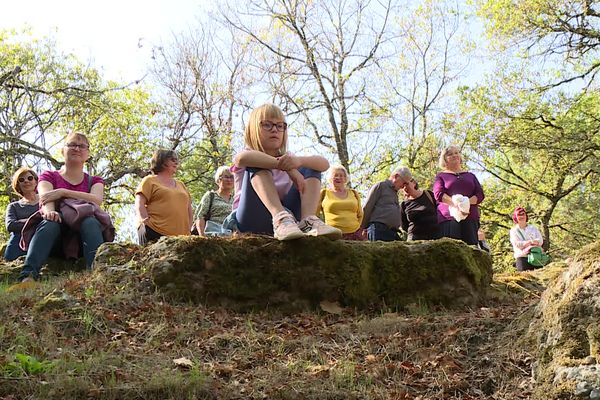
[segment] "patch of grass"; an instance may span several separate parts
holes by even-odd
[[[411,315],[416,316],[421,316],[429,314],[431,312],[429,304],[422,298],[421,297],[417,297],[415,301],[415,302],[408,304],[406,307],[407,312]]]
[[[14,354],[14,361],[11,361],[2,366],[3,375],[13,377],[37,375],[49,372],[54,368],[54,362],[48,361],[40,361],[35,357],[30,355],[19,353]]]
[[[356,363],[349,361],[342,361],[332,369],[332,377],[337,388],[356,389],[355,385],[356,377]]]
[[[510,390],[523,394],[519,379],[529,379],[528,368],[514,363],[511,355],[499,351],[513,344],[499,335],[520,310],[514,303],[490,305],[491,311],[433,312],[424,301],[416,301],[414,309],[383,313],[378,309],[368,313],[344,308],[342,315],[315,313],[280,314],[276,311],[234,312],[229,309],[168,300],[155,290],[146,275],[112,270],[109,274],[100,271],[73,273],[66,277],[49,278],[34,289],[0,296],[0,363],[18,362],[15,358],[1,355],[19,353],[32,356],[40,363],[52,362],[45,372],[12,377],[16,379],[0,382],[0,397],[62,399],[103,398],[108,399],[367,399],[398,398],[449,399],[482,398],[477,390],[483,385],[483,377],[491,376],[497,384],[496,398],[516,398]],[[34,306],[53,292],[60,301],[47,308],[36,310]],[[444,392],[444,385],[450,387],[455,376],[471,385],[460,390]],[[184,369],[172,361],[182,356],[194,361],[191,367]],[[485,356],[493,359],[489,364],[479,363]]]

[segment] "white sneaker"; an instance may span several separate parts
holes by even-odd
[[[313,215],[308,217],[304,219],[300,222],[298,224],[299,229],[307,236],[323,236],[327,237],[332,240],[339,240],[342,236],[342,232],[340,229],[330,226],[326,224],[317,217]]]
[[[300,230],[293,215],[287,211],[284,210],[276,214],[273,218],[273,223],[274,237],[281,241],[297,239],[303,237],[304,233]]]

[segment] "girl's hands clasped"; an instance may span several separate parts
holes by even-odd
[[[278,158],[277,169],[285,171],[289,171],[295,169],[301,168],[301,162],[299,157],[286,153]]]

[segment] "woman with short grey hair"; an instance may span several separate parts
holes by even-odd
[[[225,233],[222,228],[222,224],[224,220],[232,211],[234,180],[233,174],[228,166],[220,166],[216,171],[214,176],[215,182],[218,187],[216,191],[212,190],[205,193],[196,212],[195,223],[195,227],[201,237],[207,234],[212,234],[221,235]]]

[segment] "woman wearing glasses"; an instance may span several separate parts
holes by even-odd
[[[272,235],[279,240],[289,240],[306,236],[325,236],[331,239],[339,239],[343,235],[340,230],[325,224],[315,215],[320,197],[321,173],[329,167],[328,161],[320,156],[297,156],[287,151],[287,124],[283,113],[279,107],[271,104],[265,104],[252,111],[244,135],[246,149],[235,156],[232,171],[235,177],[236,198],[233,203],[240,232],[262,233]]]
[[[407,232],[407,240],[411,241],[418,240],[432,240],[440,238],[437,211],[437,205],[432,191],[420,189],[418,184],[407,167],[402,167],[399,174],[405,178],[402,188],[404,199],[400,205],[401,217],[401,227],[403,231]]]
[[[180,181],[174,178],[179,165],[177,153],[172,150],[159,149],[155,151],[151,163],[151,174],[143,178],[136,191],[135,198],[135,207],[139,222],[138,229],[138,239],[140,244],[144,245],[163,236],[190,235],[193,218],[193,213],[190,195],[185,185]]]
[[[17,201],[10,203],[7,208],[5,221],[7,230],[10,234],[9,240],[5,250],[4,257],[8,262],[26,254],[19,246],[21,235],[21,231],[27,219],[39,209],[39,200],[36,188],[37,188],[38,178],[37,174],[31,169],[26,167],[20,167],[14,174],[12,178],[12,189],[21,198]]]
[[[34,217],[30,218],[23,230],[22,247],[28,248],[23,269],[19,277],[19,281],[37,280],[42,266],[52,252],[61,250],[60,254],[66,258],[77,258],[81,253],[85,259],[86,267],[91,268],[97,249],[104,241],[112,241],[114,237],[114,229],[107,213],[99,208],[103,201],[104,182],[101,177],[88,175],[83,168],[89,157],[89,141],[83,133],[73,132],[66,137],[62,152],[65,162],[59,171],[44,171],[39,178],[38,189],[40,206],[39,215],[41,222],[34,227]]]
[[[205,236],[205,234],[222,235],[231,233],[223,230],[222,226],[224,219],[232,212],[234,178],[228,166],[220,166],[217,170],[214,176],[215,181],[218,186],[216,191],[211,190],[205,193],[201,200],[200,205],[196,214],[195,226],[200,236]]]

